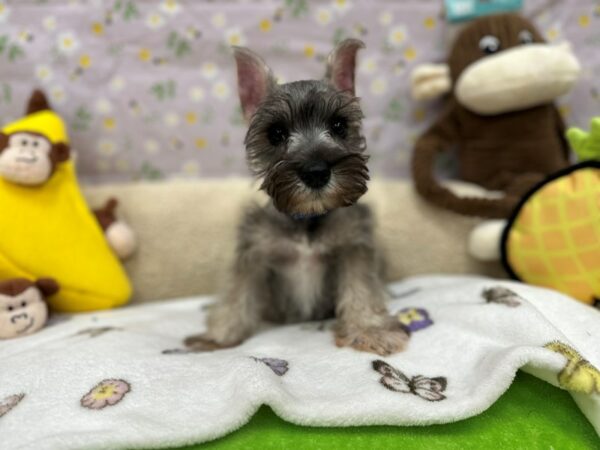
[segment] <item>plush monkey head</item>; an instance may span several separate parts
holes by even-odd
[[[426,199],[437,205],[462,214],[484,217],[504,218],[509,216],[525,192],[548,175],[568,165],[569,149],[564,136],[565,128],[564,123],[553,101],[570,90],[579,75],[580,65],[568,45],[551,45],[545,42],[540,34],[528,20],[516,14],[501,14],[478,18],[464,27],[455,39],[446,64],[430,64],[418,67],[412,74],[413,97],[417,99],[431,98],[443,93],[452,92],[438,118],[417,140],[413,154],[412,171],[416,189]],[[500,191],[500,196],[473,195],[453,190],[439,181],[434,174],[435,160],[439,154],[453,149],[457,159],[459,179],[493,191]]]
[[[458,101],[474,112],[487,115],[521,110],[550,102],[569,91],[577,79],[580,71],[580,67],[568,44],[549,46],[530,21],[518,15],[508,14],[499,16],[490,16],[474,22],[461,33],[454,46],[449,59],[450,75],[455,87],[455,95]]]
[[[452,88],[458,102],[471,111],[484,115],[492,115],[521,110],[547,103],[568,92],[576,81],[580,72],[580,66],[568,44],[554,45],[548,44],[529,20],[516,14],[499,14],[480,18],[467,25],[458,35],[453,45],[446,65],[428,65],[417,68],[413,74],[413,95],[417,98],[433,97]]]
[[[40,185],[47,181],[55,170],[56,165],[67,160],[69,156],[69,149],[64,143],[52,144],[44,135],[24,131],[13,133],[9,135],[0,134],[0,175],[12,182],[25,185]]]
[[[57,165],[68,160],[70,152],[62,120],[50,108],[43,93],[39,91],[35,91],[30,100],[26,117],[3,128],[0,134],[0,176],[13,183],[31,186],[41,185],[49,179],[56,169]]]
[[[43,278],[33,282],[24,278],[16,278],[0,282],[0,339],[6,339],[31,334],[43,327],[47,319],[48,313],[46,298],[57,293],[59,289],[57,282],[49,278]]]

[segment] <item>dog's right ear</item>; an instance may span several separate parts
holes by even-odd
[[[328,58],[327,67],[325,78],[337,89],[343,91],[347,91],[354,95],[355,91],[355,73],[357,56],[357,52],[361,49],[365,48],[365,44],[361,40],[350,38],[340,42],[330,54]]]
[[[275,84],[274,78],[270,69],[259,55],[244,47],[233,47],[234,55],[236,61],[237,69],[238,91],[243,112],[245,118],[248,122],[268,92]]]

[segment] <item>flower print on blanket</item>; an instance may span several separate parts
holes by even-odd
[[[574,348],[560,341],[554,341],[544,346],[544,347],[562,355],[568,360],[563,370],[558,375],[558,381],[561,386],[569,391],[578,392],[589,394],[595,393],[600,395],[600,371],[587,360]]]
[[[433,325],[433,321],[430,317],[428,311],[422,308],[404,308],[397,313],[397,317],[400,323],[405,327],[411,332],[418,331]]]
[[[108,406],[113,406],[120,402],[131,389],[130,384],[122,379],[105,379],[99,383],[86,394],[82,397],[80,402],[83,407],[90,409],[102,409]]]
[[[7,397],[0,401],[0,418],[9,412],[16,406],[20,403],[20,401],[25,397],[24,393],[17,394],[11,395]]]
[[[445,377],[439,377],[429,378],[422,375],[418,375],[410,378],[402,372],[381,360],[374,360],[372,364],[373,369],[381,374],[380,383],[389,390],[402,393],[410,393],[428,401],[440,401],[447,398],[443,393],[447,386],[447,381]]]
[[[490,288],[486,289],[482,292],[482,296],[488,304],[491,303],[502,304],[509,307],[517,307],[521,306],[521,297],[510,289],[500,286]]]

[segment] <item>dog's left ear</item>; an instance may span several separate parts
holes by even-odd
[[[333,86],[339,90],[351,92],[354,96],[355,90],[355,77],[356,57],[358,50],[365,48],[365,44],[361,40],[355,39],[346,39],[337,45],[337,47],[329,54],[326,74],[326,78]]]
[[[233,47],[234,55],[237,67],[238,91],[243,112],[245,118],[248,122],[268,92],[275,84],[275,80],[270,69],[259,55],[244,47]]]

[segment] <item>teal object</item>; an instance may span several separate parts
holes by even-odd
[[[523,0],[444,0],[447,20],[451,22],[458,22],[473,19],[478,17],[496,13],[516,11],[520,10],[523,4]]]
[[[591,425],[577,407],[568,393],[525,373],[518,372],[513,385],[492,407],[475,417],[454,423],[419,427],[365,426],[344,428],[304,427],[286,422],[275,415],[270,408],[263,406],[244,427],[222,438],[206,443],[185,447],[180,450],[222,450],[241,449],[274,450],[285,449],[362,450],[392,449],[413,450],[501,450],[505,449],[518,450],[600,450],[600,439]]]

